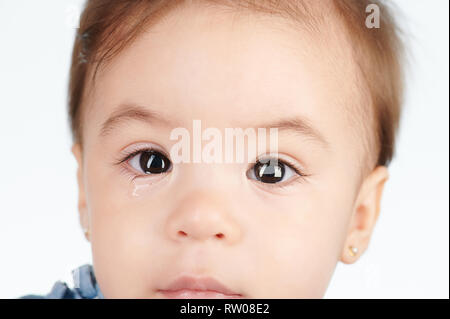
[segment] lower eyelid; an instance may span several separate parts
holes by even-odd
[[[158,181],[160,179],[164,178],[167,174],[171,172],[172,168],[172,164],[171,167],[168,171],[158,174],[146,174],[136,173],[135,170],[126,163],[122,163],[125,165],[121,165],[121,169],[120,170],[123,175],[125,175],[130,182],[132,182],[139,179],[145,179],[154,180],[154,182]]]
[[[132,172],[130,168],[126,167],[127,164],[126,163],[122,163],[120,166],[120,174],[125,176],[129,181],[133,181],[138,175],[133,172]]]
[[[136,169],[135,169],[131,166],[129,162],[132,159],[130,159],[124,163],[127,167],[128,166],[126,169],[130,170],[131,173],[136,175],[140,177],[153,177],[159,175],[163,175],[171,172],[172,168],[173,168],[173,164],[170,162],[168,170],[164,172],[151,174],[147,174],[139,172],[136,172]]]
[[[286,188],[297,184],[298,183],[303,181],[303,177],[297,174],[285,181],[283,181],[276,183],[266,183],[259,181],[256,180],[256,182],[260,182],[259,183],[264,185],[264,187],[275,188]]]
[[[295,180],[280,183],[272,184],[262,183],[258,181],[253,180],[251,181],[255,183],[250,183],[260,192],[266,193],[276,196],[288,196],[294,192],[295,192],[301,188],[297,187],[303,182],[302,178],[303,177],[299,176],[294,178]]]
[[[255,178],[252,178],[248,177],[248,173],[246,174],[250,181],[254,182],[261,187],[268,189],[283,189],[291,187],[303,182],[304,182],[305,179],[307,175],[300,175],[294,171],[292,177],[287,180],[276,183],[265,183],[256,179],[256,177],[252,167],[249,171],[252,173]]]

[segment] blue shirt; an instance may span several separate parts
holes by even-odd
[[[88,264],[85,264],[72,271],[72,275],[74,283],[74,287],[70,289],[66,283],[59,281],[56,282],[49,293],[45,295],[26,295],[19,298],[22,299],[104,299],[103,295],[100,290],[96,280],[92,266]]]

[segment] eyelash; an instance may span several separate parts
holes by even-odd
[[[127,163],[130,159],[139,154],[145,152],[149,152],[153,151],[155,152],[159,152],[164,155],[168,158],[168,157],[165,153],[158,149],[153,147],[142,147],[144,148],[140,148],[132,149],[128,151],[123,153],[120,158],[116,160],[113,164],[117,166],[120,166],[121,170],[121,172],[125,174],[129,179],[132,183],[135,179],[144,176],[142,175],[136,174],[132,169],[127,166],[129,166]]]
[[[263,184],[264,187],[273,188],[284,189],[292,186],[298,183],[303,183],[310,174],[304,173],[302,168],[297,164],[290,160],[278,157],[278,162],[282,163],[292,169],[297,176],[294,178],[287,184],[283,182],[280,183],[270,184],[257,181],[258,183]],[[257,158],[256,162],[273,158],[277,158],[276,156],[270,156],[270,154]],[[247,170],[252,169],[255,164],[252,163]]]
[[[119,165],[127,161],[137,155],[143,152],[147,152],[156,151],[160,152],[161,151],[154,149],[156,148],[141,148],[143,149],[139,149],[132,151],[131,151],[124,155],[120,160],[115,163],[118,165]]]
[[[120,158],[116,160],[113,164],[121,167],[121,172],[125,173],[129,177],[130,181],[143,176],[137,174],[124,164],[128,162],[132,158],[137,155],[144,152],[159,152],[169,158],[164,152],[157,148],[151,147],[144,147],[130,150],[123,154]],[[283,189],[288,187],[295,183],[295,184],[304,182],[306,178],[310,176],[309,174],[305,174],[302,168],[298,165],[289,160],[285,159],[278,158],[278,162],[282,163],[287,166],[294,171],[297,176],[293,178],[289,185],[284,185],[284,183],[279,183],[269,184],[261,182],[258,183],[264,184],[265,187],[274,188],[278,188]],[[270,159],[276,156],[271,157],[267,155],[257,159],[256,162],[266,159]],[[255,164],[253,163],[248,167],[247,171],[253,168]]]

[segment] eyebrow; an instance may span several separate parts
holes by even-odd
[[[319,143],[323,147],[326,149],[330,149],[330,143],[319,130],[315,128],[307,118],[300,116],[296,117],[276,120],[273,122],[265,124],[261,126],[257,126],[255,127],[270,128],[276,128],[281,131],[292,131],[308,138]]]
[[[167,119],[159,113],[146,107],[135,104],[121,104],[108,118],[102,125],[100,132],[100,136],[106,136],[118,126],[128,121],[138,121],[145,122],[151,125],[164,125],[170,127],[177,127],[176,123]],[[321,132],[314,127],[306,117],[298,116],[291,118],[279,119],[272,122],[261,125],[255,125],[252,127],[269,129],[272,128],[276,128],[281,131],[292,131],[311,139],[321,144],[324,148],[329,149],[330,145],[329,141],[325,138]]]
[[[126,122],[131,121],[138,121],[145,122],[151,125],[156,125],[154,124],[169,126],[174,124],[166,118],[159,113],[155,111],[151,110],[147,107],[142,106],[135,104],[120,104],[117,108],[108,118],[102,125],[100,131],[100,136],[104,137],[111,133],[117,126],[121,125]]]

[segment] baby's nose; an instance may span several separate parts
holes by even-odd
[[[170,214],[167,221],[167,232],[169,237],[173,240],[181,242],[191,240],[202,241],[213,240],[229,244],[237,243],[241,236],[241,229],[229,210],[228,205],[222,200],[209,192],[197,192],[194,194],[190,194],[185,197]]]

